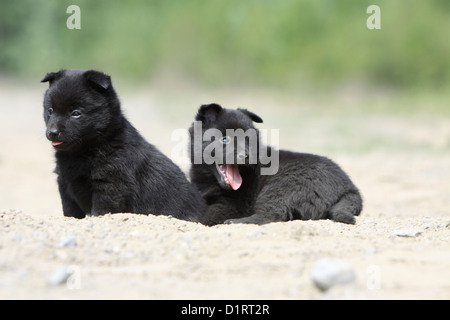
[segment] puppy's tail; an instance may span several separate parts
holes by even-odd
[[[329,218],[335,221],[350,224],[355,224],[355,216],[359,215],[362,210],[362,200],[361,196],[358,191],[354,192],[354,191],[345,194],[328,212]]]

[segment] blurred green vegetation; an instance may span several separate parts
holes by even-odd
[[[298,82],[331,85],[347,81],[360,80],[374,86],[400,88],[448,88],[450,80],[450,0],[225,0],[191,0],[187,1],[163,0],[132,0],[128,1],[84,0],[0,0],[0,73],[23,77],[39,77],[47,72],[65,68],[94,68],[116,75],[138,80],[147,79],[160,72],[171,72],[185,75],[203,83],[216,85],[225,84],[249,84],[257,86],[286,86]],[[375,3],[381,7],[381,30],[370,30],[366,27],[367,7]],[[66,28],[67,8],[71,3],[81,7],[81,30],[70,30]]]

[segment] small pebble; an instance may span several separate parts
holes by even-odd
[[[422,232],[421,230],[415,229],[400,229],[402,230],[398,230],[394,231],[394,235],[396,236],[403,237],[414,237],[412,238],[419,236]]]
[[[47,277],[47,283],[53,286],[57,286],[66,283],[70,275],[70,274],[68,271],[67,267],[62,267]]]
[[[58,246],[58,247],[62,248],[64,247],[68,247],[70,246],[75,247],[77,245],[76,238],[73,236],[69,236],[62,240]]]
[[[337,285],[349,284],[355,282],[355,273],[353,269],[347,262],[341,260],[326,258],[324,258],[317,261],[313,267],[311,275],[312,279],[315,284],[320,290],[325,291]]]

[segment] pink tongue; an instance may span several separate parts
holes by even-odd
[[[61,144],[64,142],[59,142],[53,141],[52,144],[52,146],[56,146]]]
[[[234,190],[236,190],[241,186],[242,182],[242,178],[240,175],[239,170],[237,165],[223,165],[225,166],[225,170],[226,176],[231,186]]]

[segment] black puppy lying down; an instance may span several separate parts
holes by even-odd
[[[215,104],[201,106],[190,129],[191,141],[191,182],[196,185],[208,204],[207,212],[201,220],[203,224],[212,225],[222,223],[251,223],[260,224],[297,219],[331,219],[335,221],[351,224],[355,223],[355,216],[359,215],[362,209],[362,199],[358,190],[347,175],[339,166],[329,159],[321,156],[266,148],[259,142],[259,133],[252,122],[263,122],[260,117],[245,109],[230,110]],[[268,161],[261,161],[264,152],[277,162],[278,172],[269,169]],[[199,129],[203,138],[199,141]],[[270,174],[261,174],[266,169]],[[243,136],[242,130],[248,134]],[[239,135],[237,129],[242,129]]]
[[[56,171],[61,199],[65,216],[83,218],[87,215],[99,215],[107,213],[127,212],[147,214],[169,215],[186,220],[197,221],[207,207],[199,193],[189,182],[183,173],[173,162],[145,140],[122,114],[119,100],[108,75],[94,70],[62,70],[58,72],[48,73],[41,82],[51,82],[44,99],[44,117],[47,128],[46,134],[56,152]]]

